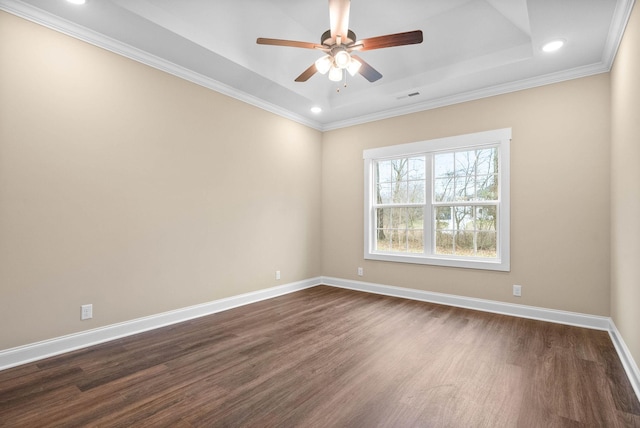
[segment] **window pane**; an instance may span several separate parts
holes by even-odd
[[[496,200],[498,200],[498,177],[497,173],[498,163],[498,148],[488,148],[478,150],[462,151],[446,154],[439,154],[435,156],[436,160],[434,170],[434,198],[436,202],[447,201]],[[449,168],[454,165],[454,172]],[[453,183],[446,180],[451,179]]]
[[[392,202],[392,198],[391,183],[384,183],[378,185],[376,189],[376,204],[389,204]]]
[[[455,174],[457,177],[472,176],[474,175],[475,171],[474,167],[475,163],[475,151],[466,151],[462,152],[455,152]]]
[[[389,251],[391,247],[390,244],[391,235],[392,231],[388,229],[376,229],[376,251]]]
[[[395,203],[408,203],[408,183],[405,181],[401,181],[392,183],[392,193],[393,191],[392,202]]]
[[[469,232],[465,231],[458,231],[455,236],[455,254],[462,256],[475,256],[474,241],[474,232],[472,231]]]
[[[376,227],[380,229],[422,229],[424,220],[424,211],[422,207],[400,208],[395,207],[391,208],[376,208]]]
[[[391,160],[392,172],[393,175],[392,180],[395,181],[401,181],[407,179],[408,169],[408,158],[403,158],[401,159],[397,159]]]
[[[435,207],[435,230],[453,230],[453,226],[452,217],[451,213],[452,207]]]
[[[376,167],[377,183],[388,183],[392,181],[392,177],[391,172],[392,172],[391,161],[376,161]]]
[[[477,193],[476,198],[478,200],[497,200],[498,196],[497,175],[494,174],[490,175],[480,175],[476,177],[476,189]]]
[[[402,208],[386,208],[385,210],[390,212],[390,222],[385,226],[395,229],[401,228],[405,228],[406,220],[406,209]]]
[[[425,180],[418,180],[414,181],[408,181],[408,203],[424,203],[425,199]]]
[[[393,230],[391,237],[391,251],[400,252],[406,252],[407,248],[407,232],[404,230]]]
[[[465,177],[455,177],[455,201],[468,201],[474,199],[474,182],[473,177],[463,176]]]
[[[407,231],[408,245],[408,251],[415,253],[420,253],[424,252],[424,235],[422,229],[411,229]]]
[[[377,208],[376,211],[376,225],[377,229],[395,229],[400,227],[404,227],[405,220],[404,217],[404,212],[402,208]]]
[[[376,183],[374,199],[376,204],[423,204],[425,200],[425,157],[421,157],[401,158],[376,162]]]
[[[425,180],[425,157],[417,157],[415,158],[410,158],[408,168],[408,180]]]
[[[388,208],[376,208],[376,250],[387,252],[409,252],[420,253],[424,252],[424,239],[423,235],[424,219],[424,209],[421,207],[388,207]]]
[[[496,258],[497,254],[496,233],[494,232],[481,232],[483,231],[477,233],[477,256],[482,257],[487,257]]]
[[[436,154],[434,157],[434,176],[437,178],[448,177],[452,177],[454,174],[454,153],[444,153],[442,154]]]
[[[433,187],[433,191],[436,202],[446,202],[453,201],[453,176],[448,178],[436,178]]]
[[[476,172],[478,175],[495,174],[498,172],[498,158],[497,156],[498,152],[497,148],[489,148],[477,150],[477,159]]]
[[[453,232],[449,231],[437,231],[435,235],[436,240],[435,245],[435,253],[437,254],[448,255],[453,254]]]
[[[423,208],[419,208],[407,208],[407,229],[423,229],[424,225],[424,212]]]
[[[387,228],[390,223],[390,209],[379,208],[377,209],[376,210],[376,228],[381,229],[385,228],[386,226]]]
[[[494,206],[484,206],[480,207],[476,207],[476,230],[482,230],[495,231],[497,222],[497,208]]]
[[[467,206],[456,206],[453,211],[454,217],[454,225],[453,225],[456,230],[474,230],[473,207]]]
[[[435,224],[435,254],[471,257],[497,257],[497,236],[496,232],[497,216],[497,207],[492,205],[485,206],[442,206],[434,208]]]

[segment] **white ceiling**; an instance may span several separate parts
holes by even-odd
[[[321,34],[329,27],[328,0],[88,0],[84,6],[73,5],[64,0],[0,0],[0,9],[13,13],[321,130],[326,130],[608,71],[611,66],[634,0],[393,0],[352,0],[349,27],[360,39],[400,32],[423,30],[424,43],[362,52],[360,56],[384,76],[372,84],[361,76],[349,77],[346,88],[318,73],[302,84],[293,80],[323,54],[317,51],[287,47],[256,45],[256,38],[265,37],[319,43]],[[545,42],[558,37],[567,41],[559,52],[548,54],[539,49]],[[319,115],[310,112],[312,105],[324,109]]]

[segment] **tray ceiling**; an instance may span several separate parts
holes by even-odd
[[[363,52],[359,55],[384,75],[378,82],[370,83],[359,75],[347,77],[347,86],[329,81],[326,75],[317,74],[303,84],[293,80],[323,54],[313,50],[257,45],[256,38],[266,37],[319,43],[321,34],[329,27],[328,1],[320,0],[90,0],[80,7],[62,0],[0,0],[0,8],[276,113],[316,128],[326,130],[565,80],[609,71],[634,0],[396,0],[392,2],[377,0],[352,0],[349,27],[360,38],[414,30],[423,30],[424,43]],[[541,50],[543,44],[554,39],[565,39],[565,46],[558,52],[546,53]],[[309,111],[314,105],[323,108],[319,115]]]

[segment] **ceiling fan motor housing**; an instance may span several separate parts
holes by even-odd
[[[326,46],[331,47],[336,44],[336,40],[331,40],[331,31],[327,30],[322,34],[321,39],[321,44]],[[356,36],[354,32],[348,29],[347,37],[342,39],[341,44],[353,44],[356,40]],[[326,41],[332,42],[334,43],[325,43]]]

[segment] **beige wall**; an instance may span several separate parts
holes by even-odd
[[[321,173],[321,133],[296,123],[0,11],[0,350],[28,343],[320,275]],[[80,304],[93,303],[95,319],[80,322]],[[282,281],[274,281],[275,270],[282,271]]]
[[[612,313],[638,360],[638,343],[632,339],[638,319],[629,301],[637,295],[638,273],[624,263],[611,271],[610,246],[624,254],[620,227],[610,234],[610,162],[625,162],[636,122],[616,120],[616,110],[638,102],[624,93],[637,84],[625,70],[629,67],[637,74],[638,60],[629,52],[637,47],[637,12],[624,44],[614,72],[614,120],[619,150],[610,161],[611,82],[609,73],[328,132],[324,134],[0,11],[0,316],[0,350],[7,348],[268,287],[323,275],[606,316],[610,314],[610,280],[614,278]],[[512,127],[512,269],[510,273],[363,261],[363,149],[506,127]],[[95,319],[79,321],[79,305],[94,303]],[[511,297],[511,284],[523,284],[522,298]],[[613,173],[614,191],[630,180]],[[630,199],[614,197],[613,217],[624,214],[614,208]],[[273,280],[276,269],[283,271],[281,282]],[[359,265],[365,268],[364,278],[355,274]]]
[[[636,362],[640,362],[640,160],[640,7],[635,5],[612,70],[612,161],[611,165],[612,179],[611,208],[612,212],[611,277],[611,315],[633,356]]]
[[[323,275],[508,302],[607,316],[609,312],[610,249],[609,175],[610,106],[609,74],[595,76],[404,116],[325,133],[323,143]],[[511,165],[511,272],[507,273],[363,260],[363,149],[502,128],[512,127]],[[512,284],[522,284],[522,298],[511,297]],[[358,266],[363,266],[365,275],[361,278],[356,275]]]

